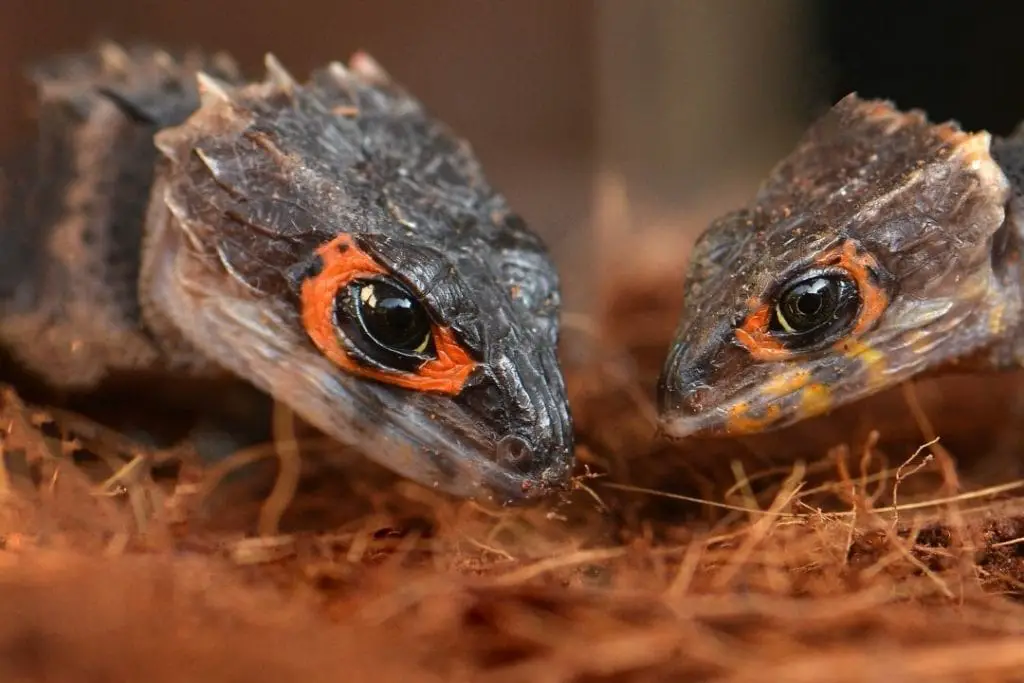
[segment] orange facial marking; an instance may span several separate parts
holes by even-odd
[[[866,253],[859,253],[854,242],[846,242],[842,247],[819,258],[817,264],[823,266],[838,266],[847,271],[856,283],[861,301],[860,314],[850,335],[857,336],[869,328],[881,317],[889,303],[887,293],[872,282],[870,270],[878,266],[873,257]]]
[[[859,316],[848,337],[855,337],[871,327],[884,312],[889,302],[886,292],[872,282],[871,271],[877,264],[870,254],[859,253],[854,242],[847,242],[839,248],[824,254],[815,261],[815,265],[837,267],[846,271],[854,281],[861,299]],[[769,361],[785,360],[795,355],[779,342],[769,329],[774,311],[774,303],[754,298],[748,304],[750,312],[735,333],[735,338],[755,359]],[[845,341],[836,343],[836,348],[841,348]]]
[[[793,355],[768,331],[774,309],[770,302],[761,302],[754,300],[751,307],[753,310],[735,332],[736,340],[747,349],[753,357],[759,360],[782,360]]]
[[[303,282],[301,290],[302,318],[305,330],[322,354],[346,372],[412,390],[455,395],[461,391],[467,379],[477,364],[460,344],[450,328],[434,325],[432,331],[437,358],[425,362],[414,372],[388,372],[364,366],[349,356],[339,340],[334,321],[335,298],[339,290],[358,278],[385,275],[389,272],[366,253],[359,249],[349,235],[340,235],[317,249],[317,253],[322,260],[323,266],[319,273]]]

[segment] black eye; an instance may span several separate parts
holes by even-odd
[[[785,287],[777,297],[772,323],[772,330],[785,340],[804,344],[817,342],[846,328],[854,319],[859,307],[857,288],[847,275],[830,273],[805,277]]]
[[[425,308],[415,295],[396,282],[382,278],[375,278],[356,281],[340,291],[335,301],[335,316],[338,327],[367,359],[384,367],[406,371],[414,370],[425,361],[436,357],[431,320]]]

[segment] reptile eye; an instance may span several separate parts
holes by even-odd
[[[408,289],[392,280],[381,277],[355,280],[339,291],[335,303],[335,324],[369,360],[384,367],[404,371],[414,370],[425,362],[436,358],[432,321],[424,306]]]
[[[855,337],[862,334],[878,322],[888,306],[887,276],[870,253],[860,249],[854,241],[848,241],[839,247],[818,257],[811,270],[791,279],[764,299],[756,298],[749,303],[749,311],[735,328],[735,341],[755,358],[761,361],[785,360],[795,355],[815,352],[844,338]]]
[[[770,329],[781,337],[803,344],[805,342],[814,343],[855,321],[859,306],[859,299],[856,285],[846,274],[828,273],[805,277],[786,286],[777,297]]]
[[[343,372],[411,390],[457,396],[478,364],[452,328],[439,324],[421,299],[357,244],[351,235],[341,234],[317,248],[314,258],[296,266],[292,272],[299,287],[302,327],[317,350]]]

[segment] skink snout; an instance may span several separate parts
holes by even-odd
[[[671,393],[665,393],[660,396],[659,407],[660,412],[692,416],[701,414],[707,408],[710,390],[703,386],[677,388]]]
[[[573,460],[570,445],[555,446],[549,451],[543,450],[523,436],[509,434],[500,439],[495,447],[496,463],[510,476],[516,481],[519,489],[515,498],[522,502],[555,490],[564,490],[569,487],[572,473]]]
[[[675,349],[666,362],[659,379],[657,395],[658,409],[661,414],[676,414],[693,415],[701,413],[705,408],[710,392],[703,364],[695,362],[687,357],[687,347],[681,345]]]
[[[701,431],[718,420],[715,413],[719,399],[709,385],[707,376],[710,365],[705,359],[691,359],[687,345],[680,344],[667,360],[658,383],[657,402],[659,417],[659,432],[676,437],[688,436]]]

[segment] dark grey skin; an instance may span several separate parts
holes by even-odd
[[[716,220],[697,243],[686,278],[684,308],[674,341],[666,358],[658,391],[662,432],[674,437],[742,435],[777,429],[863,398],[914,377],[952,369],[1005,369],[1024,364],[1020,251],[1024,233],[1024,134],[995,140],[987,133],[964,134],[954,123],[931,125],[920,111],[900,112],[887,102],[861,100],[851,94],[813,125],[786,159],[778,164],[749,206]],[[824,256],[846,252],[843,263],[824,263]],[[859,274],[846,267],[850,261],[864,266]],[[763,329],[753,344],[748,332]],[[760,309],[767,317],[750,319]]]
[[[573,428],[556,349],[559,335],[560,283],[546,248],[488,183],[469,146],[436,120],[365,54],[318,71],[300,85],[270,56],[263,82],[245,82],[229,59],[192,53],[177,59],[156,48],[105,45],[92,52],[54,59],[34,72],[40,95],[39,162],[25,189],[9,193],[0,239],[0,341],[16,361],[55,387],[85,392],[116,376],[151,377],[158,392],[160,378],[238,378],[282,402],[312,425],[403,476],[446,492],[508,505],[567,488],[573,464]],[[322,266],[315,251],[343,233],[381,265],[424,318],[450,329],[478,366],[457,396],[413,390],[346,372],[319,352],[304,328],[300,311],[302,283]],[[349,357],[382,373],[416,372],[384,345],[339,309],[335,333]]]

